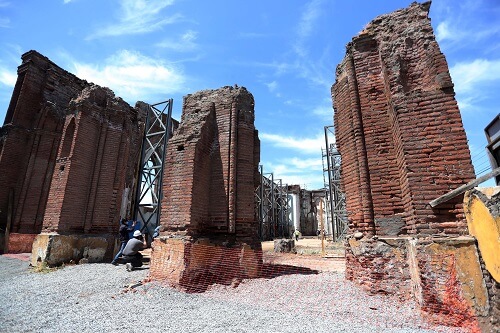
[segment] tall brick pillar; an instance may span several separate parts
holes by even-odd
[[[92,261],[99,261],[112,255],[115,235],[119,224],[121,202],[126,188],[133,187],[141,140],[141,124],[138,117],[138,111],[130,106],[120,98],[115,97],[110,89],[92,85],[83,90],[68,106],[69,110],[65,123],[52,177],[43,224],[42,234],[38,236],[34,243],[32,261],[45,260],[50,263],[71,260],[71,250],[68,254],[65,249],[69,248]],[[59,249],[54,245],[48,247],[47,242],[67,244]]]
[[[78,95],[80,91],[89,85],[86,81],[80,79],[62,69],[46,57],[35,51],[29,51],[22,55],[22,63],[18,68],[18,76],[7,112],[4,124],[0,129],[0,229],[6,230],[6,244],[1,244],[2,236],[0,233],[0,252],[5,249],[9,252],[30,252],[33,239],[41,231],[52,174],[64,124],[67,106],[70,100]]]
[[[433,208],[428,203],[475,178],[467,141],[446,60],[435,39],[428,15],[430,2],[419,4],[415,2],[408,7],[376,18],[347,45],[346,55],[336,70],[336,81],[332,88],[335,112],[334,116],[337,146],[342,157],[342,178],[351,233],[356,235],[348,240],[346,251],[347,267],[345,275],[373,292],[397,294],[404,298],[414,296],[427,312],[439,315],[460,308],[456,317],[447,320],[454,324],[465,323],[474,327],[474,315],[483,313],[487,304],[483,302],[485,290],[477,276],[481,272],[473,239],[459,236],[468,234],[461,196]]]
[[[203,288],[214,282],[224,283],[236,277],[257,276],[261,263],[261,248],[257,233],[258,225],[254,215],[254,197],[255,181],[259,160],[259,140],[254,125],[254,98],[245,88],[224,87],[216,90],[201,91],[184,98],[183,111],[180,126],[168,143],[165,165],[161,215],[160,222],[164,230],[159,238],[154,241],[151,262],[151,277],[155,279],[165,279],[174,285],[189,289]]]
[[[40,260],[54,265],[72,260],[76,262],[83,258],[98,261],[111,256],[119,217],[120,204],[125,188],[133,188],[143,130],[142,113],[138,108],[132,108],[106,88],[102,88],[81,79],[66,71],[36,51],[29,51],[22,55],[22,63],[18,68],[18,75],[4,124],[0,129],[0,229],[6,233],[0,233],[0,252],[5,249],[9,252],[32,252],[32,263],[36,264]]]
[[[351,229],[378,235],[425,234],[444,233],[454,235],[465,234],[466,227],[460,198],[432,209],[428,202],[473,179],[474,175],[468,146],[445,57],[441,52],[433,34],[428,13],[430,3],[415,4],[406,9],[378,17],[348,44],[345,59],[337,66],[336,81],[331,91],[334,100],[336,140],[342,157],[342,177],[347,200]]]

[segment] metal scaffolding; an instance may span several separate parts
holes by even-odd
[[[339,241],[345,239],[348,229],[347,213],[345,203],[345,196],[341,189],[341,157],[336,147],[335,141],[334,126],[324,126],[326,149],[322,149],[323,171],[327,208],[327,222],[332,224],[333,236],[333,241]]]
[[[260,182],[255,191],[256,214],[259,224],[259,236],[261,240],[272,240],[275,238],[287,238],[291,237],[291,216],[290,218],[291,211],[290,207],[291,203],[287,190],[288,184],[283,185],[281,179],[274,179],[273,173],[264,173],[262,164],[260,167]]]
[[[138,183],[134,208],[134,220],[138,220],[144,222],[140,230],[144,233],[148,232],[151,236],[155,228],[159,225],[160,211],[160,206],[162,195],[162,185],[165,156],[168,140],[172,135],[173,129],[172,117],[171,119],[173,99],[151,105],[147,104],[147,114],[141,154]]]

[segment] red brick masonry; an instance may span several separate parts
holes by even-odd
[[[159,279],[166,279],[175,285],[188,286],[196,284],[197,276],[212,273],[215,257],[224,261],[216,265],[228,265],[232,267],[228,274],[237,278],[244,270],[248,258],[257,269],[261,262],[261,247],[257,232],[258,224],[255,218],[254,193],[260,155],[260,143],[254,125],[254,98],[244,87],[224,87],[219,89],[201,91],[184,98],[182,118],[178,129],[169,141],[167,150],[164,175],[162,208],[160,222],[164,229],[160,238],[154,241],[151,262],[151,277]],[[228,251],[232,253],[245,253],[245,260],[241,261],[238,256],[227,255]],[[206,249],[205,255],[199,251],[200,241]]]

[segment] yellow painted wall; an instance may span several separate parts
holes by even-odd
[[[497,282],[500,282],[500,216],[494,216],[483,201],[474,190],[466,192],[464,199],[464,209],[469,229],[469,233],[477,239],[479,249],[483,258],[487,270]],[[481,188],[476,190],[480,190],[489,200],[493,194],[498,192],[499,188]]]

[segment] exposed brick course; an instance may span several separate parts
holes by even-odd
[[[415,297],[424,311],[435,321],[448,325],[463,326],[475,331],[479,329],[477,317],[487,315],[488,300],[477,257],[477,250],[472,238],[460,239],[468,233],[463,207],[463,194],[433,208],[428,203],[475,178],[466,137],[446,61],[435,39],[428,15],[430,2],[419,4],[415,2],[408,7],[376,18],[348,43],[346,55],[336,69],[336,81],[332,88],[335,113],[336,144],[342,157],[342,181],[352,239],[348,240],[346,250],[346,277],[359,283],[371,292],[396,294],[403,298]]]
[[[257,230],[254,209],[254,180],[258,165],[258,154],[256,157],[256,146],[258,149],[258,137],[254,125],[253,96],[244,88],[225,87],[217,90],[203,91],[184,97],[183,111],[180,126],[169,142],[166,157],[165,175],[163,184],[164,194],[162,205],[161,223],[167,231],[185,231],[192,236],[209,232],[221,232],[255,240]]]
[[[195,283],[196,277],[188,272],[194,272],[192,265],[197,262],[199,253],[193,250],[199,239],[206,239],[208,257],[202,262],[213,262],[210,253],[218,257],[222,254],[236,253],[248,245],[255,254],[254,266],[261,262],[261,247],[257,232],[258,226],[255,216],[254,201],[255,180],[258,179],[259,143],[257,132],[254,126],[254,98],[244,87],[224,87],[219,89],[201,91],[184,98],[182,116],[180,126],[169,141],[167,150],[164,175],[162,208],[160,222],[164,229],[160,238],[154,241],[151,262],[151,278],[167,279],[174,285],[188,285]],[[203,266],[196,268],[196,275],[207,273],[210,268],[208,264]],[[174,251],[181,254],[175,258],[165,254]],[[235,278],[243,268],[234,269]],[[236,259],[234,265],[240,265]],[[176,243],[170,238],[177,238]]]
[[[4,126],[0,128],[0,219],[0,227],[7,230],[8,212],[11,211],[9,230],[13,236],[12,250],[30,248],[34,237],[41,232],[54,232],[67,235],[106,234],[109,241],[107,256],[111,255],[114,237],[118,224],[122,196],[125,188],[133,188],[143,129],[143,112],[131,107],[121,99],[114,96],[111,90],[86,82],[67,72],[36,51],[30,51],[22,55],[22,63],[18,69],[18,77],[7,113]]]
[[[9,203],[9,192],[13,192],[11,231],[15,232],[36,234],[41,231],[50,181],[55,164],[55,160],[61,137],[67,105],[81,90],[89,85],[86,81],[81,80],[57,66],[47,58],[35,51],[29,51],[22,56],[22,63],[18,69],[18,77],[5,119],[4,125],[0,130],[0,199],[0,226],[5,227],[7,223],[7,215]]]
[[[376,220],[398,217],[404,221],[404,226],[398,234],[431,234],[444,233],[452,235],[464,234],[467,230],[462,208],[461,197],[432,209],[428,202],[473,179],[474,174],[467,142],[446,61],[434,37],[428,14],[430,3],[419,4],[413,3],[410,7],[376,18],[357,36],[348,44],[346,57],[337,68],[336,82],[332,88],[335,112],[335,124],[337,144],[342,157],[342,175],[351,230],[357,230],[371,234],[384,234]]]

